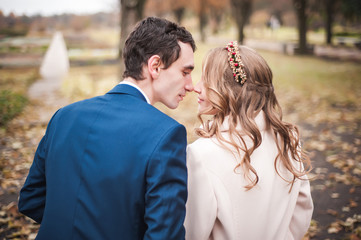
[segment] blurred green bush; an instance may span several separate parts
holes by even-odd
[[[22,112],[28,101],[28,100],[24,95],[17,93],[15,93],[9,90],[1,90],[0,95],[0,127],[5,127],[9,121],[18,115],[18,114]]]

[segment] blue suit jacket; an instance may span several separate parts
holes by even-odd
[[[41,224],[37,239],[98,239],[184,239],[185,231],[183,225],[185,214],[185,204],[187,195],[186,142],[186,132],[184,127],[146,102],[144,96],[135,88],[121,83],[105,95],[71,104],[57,111],[49,122],[46,133],[39,144],[28,176],[20,194],[19,211]]]

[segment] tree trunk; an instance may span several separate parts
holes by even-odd
[[[307,52],[307,26],[306,22],[307,18],[306,13],[307,0],[294,0],[294,6],[296,11],[298,23],[299,42],[298,51],[299,54],[306,54]]]
[[[326,22],[325,26],[326,34],[326,44],[331,45],[332,41],[332,34],[333,36],[332,27],[334,18],[334,14],[335,0],[325,0],[324,3],[325,3],[326,15]]]
[[[211,8],[210,10],[211,24],[212,28],[212,32],[213,34],[217,34],[219,31],[220,26],[221,24],[223,12],[221,9],[215,8]]]
[[[199,14],[199,29],[201,37],[201,41],[204,42],[205,42],[206,37],[205,34],[205,29],[207,21],[206,16],[206,10],[205,8],[206,4],[206,0],[200,0],[199,5],[200,3]]]
[[[120,62],[120,72],[119,70],[120,75],[122,75],[125,69],[122,54],[122,52],[126,39],[138,21],[140,21],[143,17],[143,13],[144,7],[146,0],[119,0],[121,14],[120,23],[120,29],[121,27],[120,36],[118,58]]]
[[[173,9],[173,13],[174,13],[177,20],[177,23],[180,24],[181,24],[181,22],[183,18],[185,10],[185,8],[184,7],[180,7],[178,8],[174,10]]]
[[[251,14],[252,8],[252,0],[231,0],[231,2],[232,12],[237,25],[238,31],[238,38],[239,44],[243,44],[245,36],[244,33],[244,27],[248,21]]]

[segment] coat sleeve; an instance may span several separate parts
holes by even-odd
[[[43,216],[45,206],[46,190],[45,164],[47,152],[48,144],[49,129],[51,128],[51,123],[55,115],[55,113],[53,117],[49,123],[45,134],[41,140],[35,153],[34,159],[25,182],[20,192],[19,200],[18,205],[19,212],[31,218],[37,222],[41,223]]]
[[[311,195],[310,186],[309,180],[301,180],[301,184],[300,189],[297,200],[293,215],[291,220],[290,227],[290,232],[293,238],[291,239],[302,239],[306,233],[310,225],[311,219],[312,219],[313,207],[313,203]]]
[[[209,240],[217,216],[217,203],[214,191],[210,177],[202,163],[202,156],[199,155],[199,152],[190,145],[187,149],[188,182],[188,200],[186,206],[186,217],[185,221],[186,235],[186,240]]]
[[[186,131],[183,125],[179,125],[169,130],[158,143],[156,148],[149,159],[146,176],[145,212],[144,218],[147,228],[144,239],[184,239],[185,232],[184,227],[185,209],[185,205],[187,197],[187,179],[186,156]]]
[[[289,229],[290,239],[302,239],[306,233],[310,225],[312,218],[313,210],[314,208],[311,194],[310,183],[308,179],[297,180],[300,181],[300,187],[293,215],[291,220]],[[300,156],[302,150],[301,141],[298,144],[298,152]],[[301,164],[296,166],[300,171],[304,171],[304,166],[305,165]],[[297,133],[293,133],[297,139]]]

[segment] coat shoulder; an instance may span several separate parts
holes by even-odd
[[[217,142],[214,138],[200,138],[195,141],[187,146],[187,151],[191,152],[197,155],[204,156],[211,156],[215,153],[223,150],[222,148]]]

